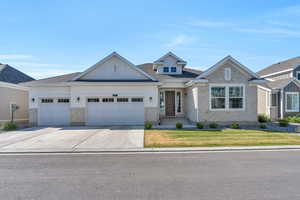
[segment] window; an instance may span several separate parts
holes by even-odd
[[[227,85],[229,86],[214,86],[210,88],[210,109],[213,110],[233,110],[244,109],[244,87],[239,85],[237,86],[233,86]]]
[[[171,67],[171,72],[176,72],[177,70],[177,68],[175,67]]]
[[[104,98],[103,97],[102,102],[106,103],[107,102],[114,102],[114,98]]]
[[[286,97],[285,95],[286,103],[286,112],[299,112],[299,93],[297,92],[286,92]]]
[[[131,101],[134,102],[143,102],[143,98],[132,98]]]
[[[300,71],[296,71],[296,77],[299,81],[300,79]]]
[[[53,103],[53,99],[45,98],[46,99],[41,99],[41,103]]]
[[[231,68],[225,68],[224,71],[224,79],[228,81],[231,80]]]
[[[176,92],[176,102],[177,106],[176,104],[177,113],[180,113],[181,111],[181,92]]]
[[[88,102],[99,102],[99,98],[88,98]]]
[[[271,94],[271,106],[277,106],[278,104],[278,99],[277,94]]]
[[[58,103],[69,103],[69,99],[65,98],[59,98],[58,101]]]
[[[229,87],[229,108],[232,109],[242,109],[243,107],[243,87],[239,86],[235,87]]]
[[[164,73],[168,73],[169,71],[169,67],[163,67],[163,71]]]
[[[214,109],[225,109],[225,87],[212,87],[211,90],[211,108]]]
[[[128,102],[128,98],[117,98],[117,102]]]
[[[164,113],[165,109],[164,93],[165,92],[160,92],[160,112],[163,113]]]

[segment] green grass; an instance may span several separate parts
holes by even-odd
[[[300,136],[298,136],[282,132],[273,132],[261,130],[239,130],[225,129],[227,130],[216,131],[188,130],[145,130],[145,147],[151,148],[152,147],[209,147],[232,146],[259,146],[282,145],[300,145]]]

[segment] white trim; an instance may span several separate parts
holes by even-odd
[[[259,79],[255,80],[250,80],[249,83],[266,83],[268,82],[264,79]]]
[[[246,93],[245,88],[246,88],[244,84],[209,84],[209,110],[212,111],[245,111],[246,107],[245,103],[246,101]],[[211,103],[211,88],[214,87],[225,87],[225,108],[217,109],[213,109]],[[243,97],[241,97],[243,100],[243,108],[236,108],[238,109],[233,108],[229,108],[229,98],[230,100],[229,93],[229,87],[242,87],[243,89]]]
[[[21,90],[28,91],[28,88],[20,85],[9,83],[0,81],[0,87],[4,87],[12,89],[16,89]]]
[[[289,69],[288,69],[276,72],[269,74],[267,74],[259,77],[263,78],[275,75],[287,72],[293,71],[293,68]]]
[[[14,119],[14,121],[28,121],[30,119],[27,118],[23,118],[25,119]],[[10,122],[12,120],[0,120],[0,122]]]
[[[173,57],[181,62],[177,63],[177,64],[181,64],[185,65],[188,63],[182,59],[174,54],[175,53],[169,52],[168,53],[164,55],[155,61],[153,62],[156,64],[163,64],[163,63],[159,61],[163,59],[164,59],[164,58],[169,56]]]
[[[269,89],[260,85],[257,85],[258,88],[265,90],[269,92],[271,92],[271,89]]]
[[[187,88],[188,87],[191,86],[196,83],[208,83],[208,80],[206,79],[198,79],[196,80],[192,80],[188,82],[185,84]]]
[[[281,90],[280,93],[280,118],[283,119],[283,90]]]
[[[288,83],[283,86],[281,86],[283,87],[279,89],[285,90],[283,89],[290,84],[292,82],[293,82],[297,85],[299,86],[297,87],[300,87],[300,83],[299,79],[298,81],[295,77],[291,79]]]
[[[225,69],[224,67],[224,80],[229,81],[231,80],[231,68],[230,67],[226,67]]]
[[[158,85],[162,85],[162,83],[158,82],[125,82],[127,81],[121,82],[91,82],[77,81],[75,82],[71,82],[53,83],[33,83],[26,85],[29,87],[59,87],[78,86],[108,86],[112,85],[113,86],[122,85],[122,86],[126,85],[130,86],[132,85],[137,86],[152,85],[156,86]]]
[[[299,112],[299,92],[285,92],[285,111],[288,112]],[[296,95],[297,97],[298,104],[297,102],[297,108],[295,109],[289,110],[287,107],[287,95],[290,95],[288,94],[292,95]]]
[[[204,71],[201,75],[200,75],[195,79],[199,79],[204,78],[213,72],[220,67],[226,62],[229,60],[231,61],[241,68],[245,71],[249,73],[252,77],[259,79],[259,77],[253,72],[245,66],[243,65],[235,59],[229,55],[224,58],[208,69]]]
[[[142,70],[137,67],[132,63],[128,60],[120,55],[116,52],[113,52],[95,64],[94,65],[83,72],[79,74],[79,75],[72,79],[73,81],[77,80],[85,75],[90,72],[97,68],[97,67],[105,62],[114,56],[118,57],[120,59],[129,65],[130,67],[139,72],[148,78],[152,80],[156,80],[155,78],[146,73]]]

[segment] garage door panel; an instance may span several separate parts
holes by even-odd
[[[87,105],[87,125],[140,125],[144,123],[144,106],[143,102],[118,102],[114,101],[116,102],[88,102]]]
[[[59,126],[70,125],[70,104],[68,103],[59,103],[56,101],[51,102],[53,103],[40,103],[39,108],[39,125],[42,126]]]

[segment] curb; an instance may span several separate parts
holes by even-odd
[[[121,153],[119,154],[126,153],[170,153],[174,152],[178,153],[183,152],[181,153],[196,152],[227,152],[232,151],[230,152],[239,151],[254,151],[287,150],[300,150],[300,145],[291,145],[287,146],[262,146],[240,147],[206,147],[184,148],[151,148],[129,149],[81,149],[63,150],[55,149],[51,150],[51,149],[46,150],[34,149],[29,150],[27,149],[22,149],[15,151],[0,151],[0,155],[11,154],[72,154],[99,153],[107,154],[114,153]]]

